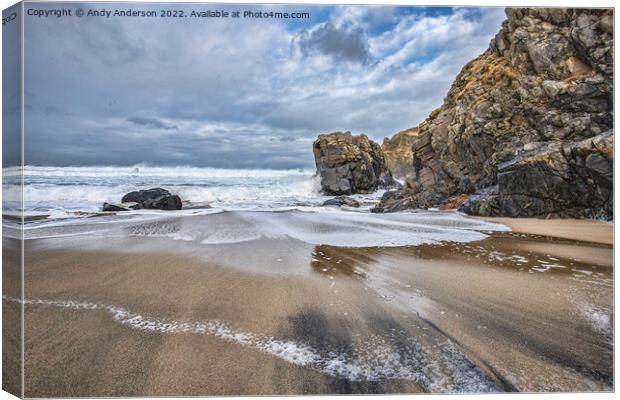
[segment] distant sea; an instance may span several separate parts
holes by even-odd
[[[160,187],[180,196],[185,203],[184,208],[232,211],[281,210],[320,206],[328,197],[319,193],[319,183],[314,170],[304,169],[281,170],[269,169],[226,169],[187,167],[166,167],[143,165],[129,166],[75,166],[69,167],[25,166],[24,171],[24,211],[26,215],[49,215],[54,218],[77,212],[99,212],[104,202],[119,203],[124,194],[136,190]],[[20,204],[10,200],[19,197],[21,176],[18,168],[3,169],[5,197],[4,211],[19,212]],[[379,191],[373,194],[356,197],[370,207],[379,199],[383,191]]]

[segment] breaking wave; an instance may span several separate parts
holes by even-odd
[[[313,170],[280,170],[258,169],[253,170],[186,167],[159,167],[144,165],[137,165],[129,167],[104,166],[100,167],[55,167],[25,166],[23,170],[24,176],[24,211],[32,213],[43,213],[53,211],[100,211],[103,202],[119,202],[123,195],[131,191],[156,187],[161,187],[181,196],[183,200],[197,204],[208,204],[213,207],[256,209],[287,206],[320,204],[325,198],[318,193]],[[8,168],[3,170],[5,183],[3,190],[7,192],[20,192],[21,176],[18,168]],[[5,204],[6,208],[10,208],[11,204]]]

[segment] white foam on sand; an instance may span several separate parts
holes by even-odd
[[[59,220],[30,223],[25,228],[26,240],[79,235],[90,236],[119,236],[128,235],[146,237],[168,237],[174,240],[193,241],[206,245],[215,245],[239,243],[265,238],[274,240],[291,239],[314,245],[328,245],[342,247],[389,247],[412,246],[445,242],[470,242],[485,239],[489,232],[510,231],[506,226],[467,217],[458,213],[424,211],[383,214],[334,210],[329,207],[310,210],[254,211],[223,212],[219,210],[187,210],[188,214],[182,215],[150,210],[124,215],[98,216],[94,218],[81,218],[70,221]]]
[[[466,242],[481,240],[487,237],[486,232],[510,230],[504,226],[466,217],[460,214],[443,212],[426,212],[387,214],[356,213],[337,211],[322,211],[318,212],[291,212],[273,213],[245,212],[236,214],[241,220],[234,224],[220,224],[211,231],[203,231],[204,236],[199,241],[204,244],[217,244],[241,242],[257,238],[282,239],[290,238],[314,245],[329,245],[343,247],[391,247],[430,244],[449,241]]]
[[[387,379],[402,379],[415,381],[431,392],[491,392],[499,390],[495,384],[477,367],[461,353],[448,341],[442,344],[440,350],[427,355],[415,339],[410,338],[408,345],[403,348],[402,339],[397,340],[401,350],[395,351],[394,340],[377,336],[370,337],[367,343],[359,345],[361,350],[354,355],[332,351],[322,351],[305,344],[294,341],[260,336],[255,334],[234,329],[217,320],[197,321],[178,321],[145,316],[132,312],[126,308],[98,303],[67,300],[28,299],[22,300],[4,295],[3,300],[23,304],[27,306],[48,306],[76,310],[106,311],[114,321],[130,328],[148,332],[167,334],[190,334],[209,335],[272,355],[298,366],[309,368],[333,377],[355,381],[379,381]]]
[[[613,344],[613,326],[611,320],[611,310],[605,310],[602,308],[589,303],[580,303],[578,307],[583,316],[590,322],[594,330],[599,333],[610,338]]]

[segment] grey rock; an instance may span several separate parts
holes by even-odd
[[[174,210],[178,210],[182,209],[182,201],[178,195],[173,195],[167,190],[160,188],[149,189],[131,192],[122,197],[122,203],[133,202],[140,204],[140,208],[147,209]]]
[[[360,207],[360,203],[354,199],[350,197],[349,196],[341,195],[325,201],[322,205],[323,206],[341,206],[345,205],[351,207],[357,208]]]
[[[104,202],[102,209],[102,211],[128,211],[133,210],[140,209],[142,208],[140,204],[135,202],[126,202],[115,204]]]
[[[602,17],[599,22],[599,28],[603,30],[605,32],[611,34],[613,34],[613,15],[609,14]]]
[[[331,195],[345,195],[359,193],[369,193],[381,188],[391,187],[396,184],[387,166],[386,161],[380,146],[364,135],[354,136],[349,132],[337,132],[329,134],[321,134],[313,145],[313,149],[317,171],[320,178],[323,193]]]
[[[521,156],[498,166],[498,184],[490,190],[482,191],[472,196],[461,210],[469,214],[487,216],[529,217],[534,216],[586,217],[611,219],[613,215],[613,160],[612,156],[613,140],[613,132],[609,131],[596,137],[568,144],[552,143],[525,156]]]
[[[412,155],[412,145],[417,137],[417,129],[413,128],[397,133],[391,138],[385,138],[381,147],[389,170],[395,178],[403,178],[415,172]]]
[[[566,82],[560,81],[545,80],[542,84],[543,89],[548,96],[553,98],[558,96],[558,95],[566,93],[568,89],[568,85]]]
[[[422,187],[420,183],[418,183],[416,179],[410,177],[405,180],[405,187],[410,190],[414,194],[416,194],[422,191]]]
[[[436,207],[447,199],[446,198],[434,192],[430,191],[416,193],[410,189],[401,189],[403,190],[389,191],[384,194],[378,205],[371,209],[371,212],[376,213],[385,213],[403,211],[413,209],[426,209]]]

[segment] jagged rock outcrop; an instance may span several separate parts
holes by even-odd
[[[508,18],[486,52],[465,66],[456,78],[441,107],[435,110],[418,128],[418,136],[412,145],[412,162],[415,171],[411,177],[421,185],[417,194],[406,188],[398,194],[387,194],[375,211],[393,211],[403,209],[405,203],[413,207],[438,207],[454,196],[477,193],[460,209],[478,215],[537,216],[555,215],[613,219],[613,185],[611,178],[613,159],[613,11],[602,9],[538,9],[506,9]]]
[[[467,213],[488,216],[504,215],[514,217],[528,217],[549,214],[562,217],[577,217],[585,215],[596,218],[607,218],[613,215],[613,132],[609,131],[600,135],[574,143],[564,144],[553,142],[531,150],[510,161],[498,166],[498,184],[482,194],[473,195],[461,209]]]
[[[379,188],[393,186],[395,182],[387,166],[380,146],[365,135],[354,136],[349,132],[337,132],[328,134],[321,134],[313,144],[313,148],[317,172],[321,180],[322,192],[329,195],[345,195],[357,193],[367,193],[372,192]]]
[[[415,174],[415,169],[413,163],[413,157],[412,146],[418,135],[417,128],[411,128],[398,133],[391,138],[385,138],[381,146],[388,167],[394,178],[402,179],[408,176]]]

